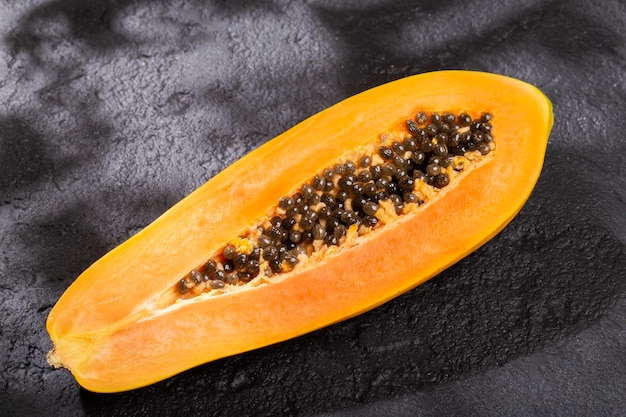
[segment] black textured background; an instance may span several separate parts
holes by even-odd
[[[0,416],[296,415],[301,416],[626,416],[626,109],[626,6],[622,0],[522,1],[278,1],[85,1],[77,0],[0,2]],[[115,395],[96,395],[79,388],[69,373],[48,368],[44,356],[51,347],[44,325],[51,306],[84,268],[236,159],[315,112],[359,91],[411,74],[447,68],[475,69],[510,75],[535,84],[554,101],[555,121],[542,176],[528,203],[511,225],[483,248],[424,285],[365,315],[281,344],[207,364],[147,388]]]

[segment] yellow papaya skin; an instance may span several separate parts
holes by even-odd
[[[283,341],[365,312],[422,283],[478,248],[499,232],[521,210],[540,174],[553,119],[551,103],[538,89],[526,83],[500,75],[467,71],[438,71],[404,78],[355,95],[309,118],[240,159],[176,204],[151,224],[101,258],[80,275],[59,300],[48,317],[47,328],[55,348],[47,357],[52,365],[69,369],[82,387],[95,392],[118,392],[146,386],[206,362]],[[266,212],[272,205],[350,150],[371,142],[382,133],[399,128],[418,111],[490,111],[494,116],[492,123],[497,146],[490,160],[461,175],[435,198],[408,215],[359,240],[357,245],[337,251],[317,264],[287,272],[265,284],[218,296],[202,295],[172,303],[168,302],[178,281]],[[391,253],[395,262],[386,261]],[[440,213],[447,213],[444,222]]]

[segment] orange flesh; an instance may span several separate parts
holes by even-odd
[[[83,273],[61,298],[48,317],[47,327],[56,348],[49,358],[51,363],[69,368],[82,386],[97,392],[116,392],[144,386],[209,361],[282,341],[364,312],[416,286],[457,261],[497,234],[517,213],[530,194],[539,175],[552,122],[551,104],[536,88],[516,80],[491,74],[461,71],[443,71],[409,77],[359,94],[307,119],[224,170],[158,218],[155,222],[103,257]],[[266,214],[269,207],[347,151],[369,143],[382,132],[396,129],[419,110],[477,113],[486,109],[496,115],[492,123],[497,139],[497,152],[489,161],[460,176],[427,205],[370,235],[363,236],[359,244],[324,258],[318,265],[289,272],[270,283],[215,297],[203,295],[171,304],[172,291],[180,278],[205,261],[236,234]],[[276,156],[289,163],[276,164]],[[448,213],[442,223],[440,213]],[[395,262],[387,260],[392,252]]]

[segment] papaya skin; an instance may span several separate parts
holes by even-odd
[[[287,340],[370,310],[420,284],[483,245],[509,223],[527,200],[540,174],[553,119],[551,103],[536,87],[501,75],[466,71],[442,71],[412,76],[367,91],[347,99],[311,117],[237,161],[175,205],[154,222],[94,263],[67,289],[49,315],[46,326],[55,347],[48,357],[50,364],[68,368],[82,387],[95,392],[120,392],[146,386],[206,362]],[[431,201],[376,232],[360,237],[357,245],[337,251],[312,267],[298,268],[272,279],[268,283],[217,296],[202,295],[173,303],[175,283],[257,219],[263,218],[269,208],[349,150],[363,146],[386,131],[403,129],[405,120],[420,111],[491,111],[496,147],[492,157],[462,174]]]

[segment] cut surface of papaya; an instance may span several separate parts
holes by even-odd
[[[47,327],[55,348],[47,356],[51,365],[68,368],[83,387],[94,392],[118,392],[145,386],[207,362],[289,339],[365,312],[422,283],[484,244],[514,218],[529,196],[539,176],[553,119],[550,101],[536,88],[521,81],[494,74],[466,71],[439,71],[404,78],[355,95],[309,118],[240,159],[172,207],[152,223],[89,267],[65,292],[48,316]]]

